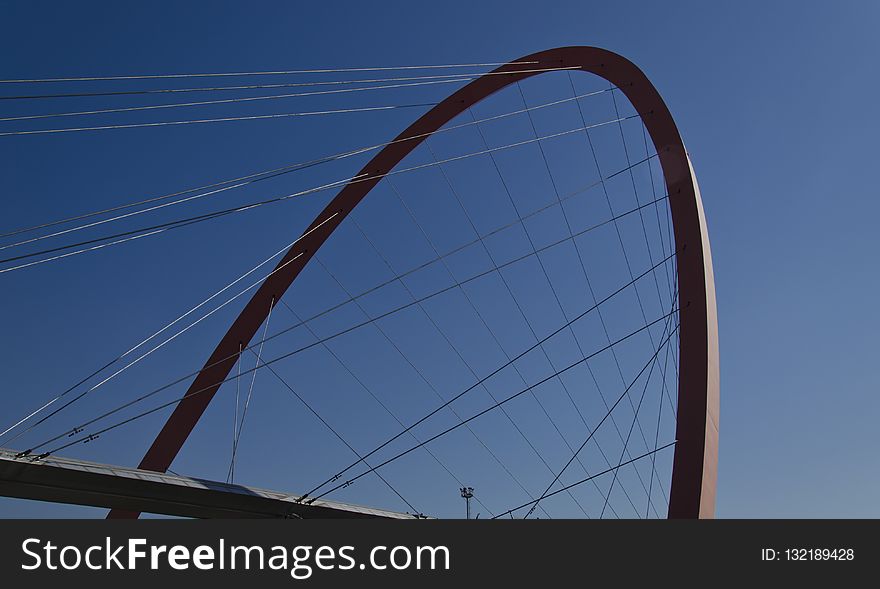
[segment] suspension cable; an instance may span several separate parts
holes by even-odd
[[[499,63],[481,63],[459,64],[426,65],[379,67],[306,69],[290,70],[207,73],[163,74],[107,76],[73,77],[64,77],[33,79],[2,79],[0,83],[41,83],[87,81],[105,81],[155,79],[172,79],[210,77],[235,77],[248,76],[313,74],[381,71],[397,71],[427,69],[439,69],[473,67],[492,67],[506,65],[528,65],[540,63],[536,61],[521,61],[522,62]]]
[[[639,328],[616,341],[604,347],[550,375],[538,381],[532,385],[509,396],[468,418],[461,423],[449,427],[424,441],[422,445],[427,444],[451,432],[475,419],[528,392],[534,388],[583,363],[593,357],[645,330],[657,323],[666,319],[669,315],[665,315],[644,326]],[[308,502],[311,503],[341,488],[349,486],[355,481],[368,474],[371,471],[365,471],[311,498]],[[378,469],[408,454],[419,447],[414,446],[395,455],[372,468]],[[387,444],[387,442],[365,455],[368,457]],[[422,418],[411,426],[411,428],[427,418]],[[447,405],[461,396],[460,394],[447,403]],[[345,473],[352,465],[340,472]],[[427,416],[433,415],[435,411]]]
[[[326,342],[321,345],[339,365],[376,401],[378,405],[403,428],[403,423],[373,391],[361,378],[357,376],[351,367],[346,364],[338,354],[331,349]],[[460,487],[465,485],[460,478],[452,472],[450,468],[433,452],[425,447],[426,452]],[[276,375],[292,394],[302,401],[311,411],[335,433],[337,433],[307,404],[277,372],[270,364],[267,368]],[[280,301],[296,320],[300,322],[300,317],[288,303],[282,298]],[[361,454],[349,446],[363,463],[370,469],[370,464],[362,458]],[[320,339],[312,328],[306,324],[307,331],[316,339]],[[488,512],[493,513],[481,500],[477,499],[478,503]],[[412,434],[413,440],[420,441]],[[381,478],[381,473],[375,472]],[[341,439],[340,434],[335,434]],[[347,441],[341,440],[347,445]]]
[[[55,226],[143,205],[166,200],[194,192],[211,190],[202,194],[175,201],[167,206],[188,202],[195,199],[258,182],[285,174],[378,150],[389,145],[419,139],[481,123],[494,121],[521,114],[526,110],[519,109],[481,119],[443,127],[432,132],[412,135],[386,142],[358,148],[303,162],[288,164],[283,166],[180,191],[70,217],[33,226],[21,228],[0,234],[2,238]],[[166,205],[149,208],[52,233],[34,238],[0,246],[1,250],[80,230],[166,207]],[[530,110],[538,110],[566,103],[576,99],[590,97],[609,92],[607,88],[573,97],[557,100],[534,106]],[[227,184],[236,185],[213,190]]]
[[[545,151],[541,142],[537,142],[537,146],[541,155],[541,159],[547,172],[553,191],[554,196],[559,199],[559,192],[556,181],[551,170]],[[540,262],[542,272],[553,294],[556,305],[563,317],[567,315],[558,294],[551,281],[549,275],[543,262]],[[591,283],[578,244],[576,240],[572,240],[572,244],[586,283],[592,292]],[[566,229],[570,235],[572,230],[567,211],[564,206],[560,206],[560,212],[564,222]],[[532,134],[536,137],[539,135],[531,112],[526,112]],[[588,372],[596,385],[603,402],[607,408],[607,403],[601,389],[599,386],[591,367],[588,366]],[[528,105],[521,84],[517,81],[516,87],[524,108],[528,109]],[[569,331],[579,353],[583,355],[583,350],[580,341],[573,329]],[[616,421],[612,415],[612,423],[618,436],[623,442],[623,436]],[[647,493],[647,488],[639,472],[638,474],[639,481],[643,488]],[[604,327],[605,322],[600,310],[596,310],[600,321]],[[587,125],[583,113],[578,105],[578,110],[581,116],[582,124]],[[616,363],[618,363],[616,350],[612,348],[611,353]],[[579,409],[577,412],[585,426],[587,426],[586,421]],[[528,231],[524,229],[524,231],[530,241],[532,239]],[[623,386],[627,385],[621,371]],[[511,204],[515,206],[511,196]],[[619,118],[619,112],[615,115]],[[623,125],[619,121],[617,125]],[[568,80],[571,82],[571,75]],[[607,328],[605,328],[606,334],[607,337]],[[576,92],[572,94],[576,97]],[[585,130],[585,134],[590,132]],[[568,394],[567,387],[565,392]],[[574,404],[573,398],[571,403]],[[610,342],[610,335],[608,339]]]
[[[352,299],[343,301],[324,310],[303,321],[283,329],[267,338],[267,341],[280,336],[309,322],[326,315],[340,308],[354,300],[364,297],[392,283],[401,278],[425,268],[438,261],[438,259],[433,259],[427,261],[397,277],[392,278],[363,292]],[[441,289],[410,303],[398,307],[375,318],[380,319],[407,308],[420,302],[425,301],[487,275],[495,271],[496,268],[492,268],[465,279],[445,288]],[[88,380],[116,362],[120,358],[117,358],[104,366],[104,367],[68,389],[63,393],[46,404],[40,409],[34,412],[26,418],[21,420],[0,434],[0,436],[4,435],[35,415]],[[207,299],[180,317],[158,332],[130,350],[126,354],[136,349],[160,333],[212,299],[257,269],[260,265],[258,266],[229,285],[211,297]],[[24,430],[11,439],[10,443],[28,431],[42,423],[79,399],[96,387],[85,391],[72,400],[41,419]],[[149,397],[175,385],[201,372],[200,370],[185,375],[145,395],[143,398]],[[531,253],[513,259],[498,265],[497,270],[509,266],[536,254]],[[583,230],[574,235],[576,236],[581,235],[610,223],[613,220],[606,220]],[[535,253],[549,249],[556,246],[571,238],[565,238],[556,242],[545,245],[538,249]],[[333,336],[342,335],[369,323],[368,321],[349,328]],[[203,368],[202,370],[210,368],[221,362],[225,361],[233,356],[230,356],[219,360]],[[467,246],[467,244],[454,249],[445,255],[451,255]],[[503,230],[507,225],[487,234],[488,236]],[[253,348],[255,344],[252,344],[243,349],[249,350]],[[25,455],[29,454],[34,448],[21,453]],[[634,278],[633,282],[644,276],[644,274]],[[114,377],[112,375],[101,382],[105,382]],[[631,214],[635,211],[628,211],[625,215]],[[124,371],[127,367],[123,367],[119,372]],[[669,258],[662,260],[664,264]],[[182,331],[172,337],[177,337]],[[649,203],[643,206],[648,206],[653,203]],[[674,252],[670,257],[675,256]],[[258,281],[254,284],[257,284],[262,281]],[[507,226],[512,226],[516,222]],[[269,258],[265,263],[273,258]],[[196,321],[201,321],[201,318]]]
[[[412,429],[472,390],[503,370],[559,333],[567,329],[569,325],[581,319],[612,298],[630,286],[635,286],[635,279],[619,288],[578,315],[544,337],[504,363],[471,386],[452,398],[429,414],[413,424],[408,429]],[[401,433],[385,442],[382,446],[378,447],[374,452],[389,444],[402,435]],[[329,479],[311,491],[307,495],[327,484]],[[648,274],[649,270],[640,277]]]
[[[667,319],[661,338],[661,342],[648,361],[626,387],[623,392],[591,431],[582,444],[563,467],[559,471],[523,518],[526,519],[530,516],[560,478],[583,449],[594,437],[599,428],[612,414],[614,410],[623,399],[628,396],[631,389],[646,370],[650,369],[645,385],[646,391],[653,368],[660,351],[671,338],[674,330],[666,338],[666,334],[672,319],[671,312]],[[626,448],[626,443],[624,443],[624,450],[618,462],[622,461],[625,456]],[[610,488],[605,503],[607,506],[607,499],[610,495]],[[633,427],[631,427],[629,432],[631,435]],[[603,506],[603,515],[605,507]]]
[[[234,438],[232,453],[229,470],[227,476],[227,483],[234,483],[235,465],[237,452],[250,402],[252,397],[258,370],[257,367],[261,361],[262,352],[275,303],[275,297],[273,296],[270,303],[267,317],[265,321],[263,334],[256,353],[255,368],[251,376],[251,381],[235,439]]]
[[[218,91],[229,91],[305,87],[383,83],[394,83],[407,81],[434,80],[456,78],[463,80],[475,79],[477,77],[500,75],[508,75],[527,72],[542,72],[559,71],[567,69],[581,69],[578,67],[570,68],[552,68],[528,70],[477,72],[467,72],[448,74],[417,76],[400,76],[380,78],[299,82],[293,83],[283,83],[181,88],[169,88],[121,91],[83,92],[56,94],[0,96],[0,100],[30,100],[39,99],[93,97],[179,93]]]
[[[334,428],[286,381],[271,365],[265,366],[282,384],[295,397],[325,426],[357,457],[368,467],[371,466],[361,456],[359,452]],[[382,474],[377,472],[376,474],[379,479],[416,514],[422,513],[414,507],[412,503],[403,496]],[[256,356],[256,352],[251,349],[250,352]],[[282,303],[286,304],[283,299],[279,299]],[[485,508],[482,502],[479,503]]]
[[[450,79],[428,80],[390,84],[385,84],[351,88],[339,88],[282,94],[276,94],[176,103],[167,103],[159,104],[54,113],[48,113],[7,117],[0,117],[0,122],[5,122],[94,115],[111,114],[130,112],[161,110],[175,108],[204,106],[248,102],[338,94],[345,94],[377,90],[419,87],[442,84],[457,83],[477,79],[473,77],[458,77]],[[497,73],[508,75],[527,73],[538,73],[576,69],[581,69],[576,67],[530,70],[521,70]]]
[[[358,107],[313,111],[307,111],[231,117],[208,118],[153,122],[77,127],[72,127],[0,132],[0,137],[7,136],[36,135],[74,132],[95,131],[184,125],[251,120],[259,120],[283,118],[319,116],[370,112],[389,111],[393,110],[436,106],[438,103],[411,103],[403,104],[384,105],[369,107]]]
[[[20,453],[19,457],[26,456],[39,449],[66,436],[72,436],[81,432],[84,428],[157,394],[202,371],[197,371],[153,390],[135,399],[117,407],[74,428],[69,434],[65,432]],[[130,421],[148,415],[193,396],[218,387],[237,377],[228,377],[219,382],[192,392],[110,427],[85,437],[78,439],[40,455],[44,456],[79,443],[84,443],[103,433]],[[254,369],[243,371],[243,375],[265,365],[273,364],[364,326],[416,303],[412,302],[378,316],[370,320],[351,326],[336,333],[267,361]],[[569,321],[487,375],[482,380],[490,378],[543,343],[567,328]],[[636,281],[650,273],[651,268],[635,279],[620,287],[570,321],[575,322],[590,313],[598,307],[629,287],[634,285]],[[412,425],[411,429],[438,412],[480,384],[477,383],[451,399],[424,418]],[[460,286],[456,284],[429,295],[426,299]],[[407,432],[404,431],[385,443],[383,447]]]
[[[498,264],[485,243],[444,167],[440,164],[439,169],[445,182],[466,219],[472,231],[478,236],[480,245],[493,266]],[[463,286],[460,291],[504,356],[509,359],[509,355],[494,332],[489,326]],[[553,470],[546,460],[511,417],[506,409],[502,407],[501,411],[552,474]],[[540,399],[533,391],[531,397],[536,403],[566,446],[571,447],[568,441]],[[411,209],[407,205],[395,187],[394,191],[414,222],[418,225],[425,238],[431,246],[435,254],[439,253],[427,233],[418,221]],[[530,324],[507,281],[503,274],[499,272],[498,275],[526,324]],[[570,497],[588,519],[590,517],[575,496],[570,493]],[[468,367],[474,378],[478,378],[475,372],[468,364],[454,346],[452,346],[464,364]],[[514,363],[513,368],[523,385],[527,383],[519,368]],[[438,159],[434,151],[431,147],[429,138],[425,143],[434,161]],[[451,269],[444,259],[443,264],[449,276],[455,280]],[[451,346],[452,343],[435,322],[435,326]],[[495,401],[498,401],[488,388],[483,386],[488,395]],[[514,211],[518,219],[523,219],[520,213],[514,206]],[[567,393],[567,388],[563,381],[559,379],[560,384]],[[578,461],[586,474],[589,474],[584,464]],[[477,125],[477,131],[482,136],[482,132]],[[471,109],[467,109],[474,119]],[[393,189],[395,184],[389,180]],[[520,225],[525,227],[524,223],[520,221]],[[506,185],[502,176],[502,184]],[[483,145],[488,147],[484,140]],[[536,258],[540,257],[536,252]],[[531,244],[534,251],[534,244]],[[546,510],[541,509],[547,514]],[[500,176],[500,168],[498,172]]]
[[[229,209],[220,210],[193,217],[164,224],[158,230],[153,227],[138,229],[123,233],[58,247],[4,259],[0,259],[0,264],[72,248],[139,232],[148,232],[139,236],[155,235],[168,230],[206,221],[231,214],[245,211],[309,194],[325,191],[343,184],[353,184],[370,181],[426,168],[521,146],[582,131],[588,128],[594,128],[619,122],[615,120],[611,120],[530,139],[452,157],[442,160],[389,171],[385,174],[363,175],[339,180],[317,187],[278,197],[250,203]],[[97,247],[89,247],[80,250],[7,268],[0,269],[0,274],[29,267],[97,249]],[[121,243],[129,240],[123,239],[114,243]]]
[[[563,487],[547,494],[545,498],[553,496],[566,491],[579,485],[597,478],[640,460],[653,455],[674,445],[678,442],[673,441],[629,460],[585,478]],[[521,505],[494,516],[493,520],[512,513],[530,505],[533,502],[528,502]]]
[[[130,354],[206,304],[288,250],[305,237],[315,231],[334,218],[339,213],[335,213],[319,223],[292,242],[255,266],[201,302],[125,352],[79,383],[49,401],[36,411],[32,412],[28,417],[0,432],[0,436],[5,435],[29,419],[50,406],[71,392],[77,387]],[[13,441],[89,393],[148,356],[199,323],[243,294],[261,283],[267,278],[300,257],[302,252],[295,256],[217,307],[202,316],[125,366],[86,390],[14,436],[9,442]]]

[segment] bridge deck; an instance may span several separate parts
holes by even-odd
[[[64,503],[196,518],[377,518],[414,519],[414,515],[318,499],[310,504],[298,503],[298,495],[188,477],[51,456],[41,460],[35,460],[31,457],[16,459],[14,450],[0,448],[0,496]]]

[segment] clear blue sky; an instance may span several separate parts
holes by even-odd
[[[595,45],[621,53],[639,65],[659,89],[679,125],[699,177],[713,247],[721,345],[721,442],[717,513],[721,517],[878,517],[880,384],[875,359],[880,315],[876,301],[880,280],[874,253],[880,248],[878,189],[873,157],[880,114],[874,104],[880,85],[876,72],[880,8],[869,2],[814,3],[560,2],[531,7],[509,2],[246,3],[3,3],[0,78],[258,70],[510,60],[533,51],[563,45]],[[290,218],[269,212],[142,243],[0,277],[3,425],[92,369],[294,238]],[[266,121],[170,130],[137,130],[63,136],[0,137],[0,231],[385,140],[420,112],[397,111],[360,120],[356,128],[337,121]],[[261,485],[300,489],[321,475],[296,454],[324,453],[315,428],[295,442],[265,433],[294,426],[271,405],[255,406],[269,452],[253,452],[241,480],[262,473]],[[216,427],[192,438],[174,469],[220,479],[229,444],[229,406],[206,415]],[[135,373],[121,385],[133,387],[144,374],[169,377],[200,362],[231,318],[225,314],[153,372]],[[159,423],[151,421],[81,456],[133,465]],[[89,515],[99,512],[2,499],[0,516]],[[337,167],[335,176],[310,175],[301,183],[273,186],[270,195],[331,179],[354,170]],[[317,200],[292,208],[298,230],[323,201]],[[297,110],[291,104],[237,110],[243,114]],[[347,424],[356,434],[368,435],[355,416]],[[369,503],[371,490],[344,497]],[[23,115],[25,107],[5,105],[3,112]],[[205,262],[218,252],[227,258],[225,263]],[[223,444],[223,455],[212,456],[212,443]],[[218,109],[200,112],[215,117],[231,111]],[[267,194],[250,188],[252,199]]]

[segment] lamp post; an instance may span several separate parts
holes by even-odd
[[[461,497],[465,499],[466,505],[466,519],[470,519],[470,500],[473,496],[474,487],[462,487],[460,489]]]

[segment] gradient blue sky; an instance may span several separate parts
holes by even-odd
[[[239,71],[508,60],[537,50],[562,45],[595,45],[621,53],[639,65],[659,89],[676,118],[699,176],[713,249],[721,341],[721,442],[717,513],[721,517],[877,517],[880,476],[876,449],[880,441],[876,335],[880,326],[876,253],[880,247],[878,189],[873,157],[880,114],[876,108],[879,7],[870,2],[813,3],[767,2],[557,2],[530,8],[511,2],[239,3],[63,3],[3,1],[0,79],[161,72]],[[102,258],[1,278],[3,395],[4,423],[34,404],[25,394],[43,398],[208,293],[218,280],[208,270],[186,273],[217,248],[230,255],[229,268],[242,269],[278,246],[283,222],[262,216],[240,224],[232,235],[199,228],[175,244],[189,248],[183,261],[166,247],[158,258],[145,245]],[[328,134],[311,122],[242,123],[247,129],[155,133],[135,131],[72,137],[0,138],[0,230],[216,179],[384,139],[413,117],[402,113],[367,121],[357,138],[340,122]],[[86,511],[3,499],[0,516],[90,514]],[[131,463],[142,447],[109,450],[100,458]],[[201,455],[198,441],[179,471],[192,472]],[[271,459],[259,467],[278,468]]]

